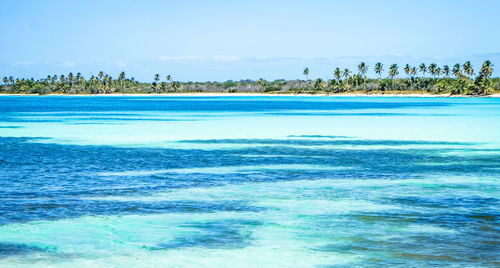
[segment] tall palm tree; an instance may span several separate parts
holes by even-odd
[[[395,80],[394,78],[399,74],[398,68],[398,65],[396,64],[392,64],[389,69],[389,77],[390,75],[392,82],[392,86],[394,90],[394,86]]]
[[[458,63],[454,65],[452,70],[452,74],[457,78],[462,75],[460,63],[459,65]]]
[[[121,81],[125,80],[126,76],[124,71],[123,71],[119,74],[118,79],[120,81]]]
[[[153,90],[157,90],[157,84],[160,79],[160,74],[155,74],[154,77],[154,83],[153,81],[152,86]]]
[[[391,79],[394,79],[399,73],[398,69],[398,65],[396,64],[392,64],[389,69],[389,77],[390,75]]]
[[[432,63],[428,66],[430,67],[428,68],[430,73],[433,77],[434,78],[435,78],[437,67],[438,66],[434,63]]]
[[[380,75],[379,76],[379,80],[381,77],[381,75],[383,71],[383,64],[381,62],[377,62],[375,65],[374,69],[376,74]]]
[[[412,78],[417,74],[417,70],[416,67],[411,67],[410,69],[410,73],[412,77]]]
[[[340,81],[342,74],[339,68],[337,68],[339,67],[335,68],[334,72],[334,76],[337,81],[337,82],[341,82]]]
[[[361,62],[358,66],[358,71],[361,76],[363,76],[363,78],[366,82],[366,75],[368,66],[363,62]]]
[[[409,71],[411,78],[410,83],[410,85],[413,89],[413,85],[415,81],[415,77],[417,73],[417,71],[416,67],[412,66],[414,67],[411,67]]]
[[[303,75],[307,76],[306,77],[307,82],[309,79],[308,80],[309,70],[307,66],[303,71]]]
[[[123,71],[119,74],[118,78],[119,84],[120,82],[120,87],[124,88],[123,87],[123,83],[126,78],[125,72]]]
[[[449,77],[450,71],[450,69],[448,65],[444,65],[443,67],[443,71],[441,72],[445,75],[443,76]]]
[[[427,68],[426,66],[423,62],[419,67],[420,72],[422,73],[423,77],[425,77],[425,72],[426,74]]]
[[[406,64],[404,68],[404,70],[405,74],[409,77],[410,76],[411,68],[409,64]]]
[[[101,79],[101,81],[104,75],[103,71],[100,71],[98,74],[99,79]]]
[[[344,78],[345,79],[351,78],[350,77],[350,73],[352,73],[348,70],[350,69],[345,68],[342,74],[342,75]]]
[[[492,74],[493,70],[492,66],[493,67],[492,63],[488,60],[484,62],[481,69],[480,74],[486,78],[489,78]]]
[[[7,77],[3,77],[3,83],[7,85],[9,81]]]
[[[464,73],[468,75],[470,79],[471,77],[472,79],[472,77],[474,73],[474,71],[470,61],[466,61],[463,66],[463,69]]]
[[[477,76],[474,82],[476,86],[474,89],[474,93],[477,94],[484,95],[488,94],[491,90],[491,84],[490,77],[493,71],[492,65],[490,61],[488,60],[483,63],[481,68],[479,72],[479,76]]]
[[[344,78],[344,86],[347,86],[349,83],[350,77],[350,73],[351,73],[349,69],[345,68],[342,74],[342,75]]]

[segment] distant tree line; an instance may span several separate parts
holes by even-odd
[[[63,75],[50,75],[43,79],[3,77],[0,87],[0,93],[21,94],[101,94],[124,93],[168,93],[191,92],[254,92],[277,93],[333,93],[356,92],[364,93],[405,92],[416,93],[423,92],[437,94],[476,95],[486,95],[500,91],[500,78],[492,78],[493,66],[490,61],[485,61],[476,73],[471,64],[468,60],[462,65],[456,64],[451,67],[447,65],[442,66],[432,63],[428,65],[422,63],[418,67],[407,64],[402,69],[396,64],[389,65],[386,78],[382,78],[385,68],[383,64],[379,62],[373,66],[373,71],[379,77],[374,79],[367,77],[369,66],[362,62],[356,67],[358,72],[354,73],[348,69],[334,68],[331,79],[325,80],[319,78],[313,81],[309,80],[309,68],[305,68],[303,74],[307,80],[283,80],[267,81],[263,79],[219,82],[178,82],[173,80],[171,75],[167,75],[163,80],[160,74],[154,75],[152,83],[144,83],[137,81],[132,77],[128,79],[123,71],[116,79],[101,71],[96,75],[86,79],[80,73]],[[400,78],[400,73],[404,72],[405,77]]]
[[[491,79],[493,71],[493,64],[489,61],[485,61],[482,66],[477,75],[476,74],[470,62],[466,61],[463,65],[456,64],[451,68],[447,65],[440,67],[436,64],[432,63],[427,66],[423,63],[417,67],[406,64],[402,70],[407,77],[399,79],[400,67],[396,64],[389,65],[387,78],[382,79],[382,75],[384,71],[384,65],[379,62],[374,65],[373,70],[378,75],[378,79],[368,79],[366,75],[368,71],[368,66],[362,61],[357,67],[357,73],[353,74],[349,69],[342,70],[338,67],[334,69],[333,78],[325,82],[320,78],[314,81],[313,89],[319,91],[324,91],[336,93],[354,91],[375,92],[384,91],[406,91],[425,92],[439,94],[448,93],[453,94],[476,95],[486,95],[500,90],[500,82],[498,78]],[[303,74],[309,76],[309,69],[305,68]],[[427,73],[430,77],[426,76]]]

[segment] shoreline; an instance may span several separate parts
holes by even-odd
[[[340,93],[328,94],[322,93],[318,94],[302,93],[298,94],[286,93],[229,93],[203,92],[197,93],[192,92],[188,93],[123,93],[101,94],[42,94],[44,95],[36,94],[9,94],[1,93],[0,96],[87,96],[91,97],[94,96],[114,96],[118,97],[123,96],[133,96],[144,97],[148,96],[179,97],[229,97],[233,96],[246,97],[255,97],[274,96],[279,97],[283,96],[296,97],[374,97],[432,97],[459,97],[482,98],[500,98],[500,93],[494,93],[490,95],[482,96],[461,95],[441,94],[417,93],[389,93],[385,94],[379,93],[370,94],[358,93]]]

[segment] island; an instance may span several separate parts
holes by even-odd
[[[439,66],[434,63],[427,65],[423,63],[418,66],[405,65],[402,69],[396,64],[392,64],[388,67],[386,73],[384,63],[378,62],[372,67],[374,73],[379,77],[373,78],[367,77],[369,66],[363,62],[358,63],[356,73],[346,68],[333,68],[332,77],[328,79],[318,78],[314,80],[309,79],[309,67],[304,69],[303,74],[306,79],[286,80],[282,79],[271,81],[263,79],[218,82],[214,81],[198,82],[182,82],[174,80],[170,74],[163,77],[159,74],[154,74],[152,82],[141,82],[132,77],[127,77],[124,71],[115,78],[102,71],[87,78],[80,73],[59,74],[49,75],[43,79],[3,77],[0,87],[0,94],[69,94],[73,95],[108,94],[177,94],[181,93],[230,94],[238,93],[255,94],[317,94],[328,95],[332,94],[341,95],[383,95],[472,96],[497,96],[500,91],[500,78],[492,77],[493,69],[493,64],[487,59],[476,73],[470,61],[460,64]]]

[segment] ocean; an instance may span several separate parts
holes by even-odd
[[[0,96],[0,267],[349,267],[430,266],[500,267],[500,98],[265,96],[198,97],[166,96]]]

